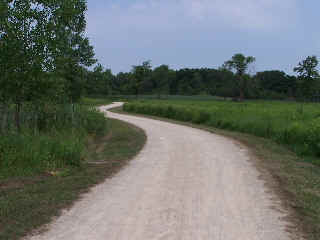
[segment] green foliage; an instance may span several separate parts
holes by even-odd
[[[246,77],[243,75],[245,75],[248,68],[251,63],[255,62],[255,58],[251,56],[246,57],[242,54],[235,54],[232,58],[231,60],[225,62],[222,67],[223,68],[230,70],[230,71],[235,70],[236,74],[238,78],[238,83],[237,83],[239,90],[240,95],[239,100],[243,100],[245,92],[248,86],[248,82]]]
[[[80,99],[84,85],[84,79],[85,67],[91,66],[95,62],[93,50],[84,34],[86,23],[85,19],[86,1],[82,0],[69,0],[45,1],[35,0],[29,1],[21,0],[7,1],[0,2],[0,147],[0,177],[7,176],[28,174],[68,166],[79,166],[85,149],[85,140],[88,134],[100,134],[106,131],[106,121],[103,115],[93,110],[89,110],[73,103]]]
[[[23,176],[18,176],[0,180],[0,240],[11,240],[22,239],[36,229],[51,222],[53,217],[59,215],[62,210],[71,206],[85,192],[95,185],[103,181],[117,172],[131,159],[141,150],[146,141],[146,137],[143,131],[124,122],[110,118],[109,123],[111,134],[108,133],[101,137],[91,137],[89,142],[86,156],[86,160],[91,161],[100,162],[104,164],[91,164],[86,162],[80,167],[66,167],[43,173],[45,166],[39,175],[26,176],[25,171],[29,169],[34,172],[27,164],[25,169],[20,169]],[[83,150],[69,145],[79,143],[73,143],[76,139],[72,136],[72,132],[67,132],[55,138],[56,144],[62,146],[52,147],[52,144],[46,144],[46,140],[52,142],[51,136],[41,136],[38,142],[42,143],[43,152],[47,152],[58,155],[57,151],[61,151],[63,146],[69,148],[68,156],[72,156],[72,159],[77,159],[72,154],[78,155]],[[23,139],[21,146],[25,152],[23,144],[27,144]],[[38,150],[35,144],[32,144],[33,148]],[[31,141],[37,141],[35,138],[30,138]],[[80,145],[84,138],[80,138]],[[3,173],[8,175],[8,172],[3,171]],[[62,151],[61,157],[65,156]]]
[[[158,96],[158,98],[160,98],[162,93],[163,94],[168,93],[169,89],[169,78],[170,70],[168,65],[161,65],[153,70],[151,80],[153,84],[153,88],[156,92]]]
[[[252,76],[248,74],[248,69],[251,63],[255,61],[255,57],[246,57],[241,54],[235,54],[232,59],[224,63],[222,67],[218,69],[203,68],[199,69],[188,69],[172,70],[166,65],[161,65],[152,70],[150,62],[146,62],[138,66],[134,66],[132,71],[127,73],[122,72],[114,76],[110,76],[112,93],[118,95],[149,95],[154,94],[159,98],[163,95],[181,95],[185,96],[202,95],[208,95],[241,100],[245,98],[250,99],[271,99],[276,100],[291,99],[298,99],[302,97],[310,96],[309,100],[315,101],[319,97],[320,87],[320,83],[316,67],[317,63],[316,57],[309,57],[294,70],[300,73],[299,79],[295,76],[285,74],[284,72],[277,70],[259,72]]]
[[[264,98],[268,98],[268,94],[272,99],[273,95],[280,94],[284,94],[282,95],[293,97],[294,92],[295,92],[297,87],[296,84],[296,78],[285,74],[284,72],[280,71],[272,70],[274,71],[269,71],[259,72],[255,75],[255,79],[257,79],[262,93],[266,93],[265,94]]]
[[[73,103],[80,98],[82,86],[81,81],[83,73],[82,66],[90,66],[95,62],[93,50],[84,34],[86,23],[85,19],[86,1],[82,0],[74,0],[66,1],[62,0],[54,1],[45,1],[35,0],[31,1],[19,0],[13,1],[5,1],[1,3],[0,31],[0,100],[3,102],[11,102],[19,105],[25,101],[38,101],[40,97],[45,96],[46,100],[57,101],[57,96],[56,91],[50,91],[50,89],[63,88],[64,96],[68,96]],[[47,81],[48,75],[57,81]]]
[[[0,53],[0,95],[3,101],[11,101],[15,103],[19,103],[26,100],[27,96],[30,96],[32,92],[37,91],[33,86],[38,86],[38,91],[42,91],[41,84],[37,84],[41,77],[40,76],[44,69],[48,69],[52,66],[48,60],[48,37],[45,30],[47,27],[47,17],[52,13],[44,5],[36,1],[32,1],[34,2],[20,0],[6,1],[4,8],[5,15],[1,17],[1,29],[0,40],[1,44]]]
[[[255,62],[255,58],[251,56],[246,57],[242,54],[235,54],[232,58],[231,60],[225,62],[223,66],[223,68],[225,68],[229,70],[235,70],[237,75],[240,76],[244,75],[245,74],[247,70],[249,65],[254,62]]]
[[[82,105],[91,106],[91,107],[105,105],[110,104],[113,102],[110,99],[106,98],[82,98],[81,103]]]
[[[146,61],[142,63],[142,65],[133,66],[132,70],[131,85],[130,87],[133,89],[135,95],[137,96],[140,94],[141,88],[143,83],[150,81],[151,77],[152,70],[151,61]]]
[[[111,72],[112,71],[108,69],[104,70],[102,66],[103,65],[98,64],[94,69],[93,71],[87,71],[86,75],[87,73],[86,79],[87,77],[86,86],[86,94],[90,96],[99,95],[104,95],[104,96],[108,95],[112,93],[112,89],[111,84],[113,76]]]
[[[299,63],[297,67],[293,68],[295,69],[293,70],[299,74],[298,82],[299,86],[299,89],[302,94],[304,98],[308,98],[312,97],[313,94],[319,93],[320,87],[319,74],[317,68],[319,62],[316,56],[308,56],[306,59]]]
[[[140,83],[139,91],[139,95],[151,95],[153,94],[159,98],[166,95],[171,95],[192,96],[197,95],[218,96],[226,98],[235,98],[239,97],[239,87],[242,86],[243,94],[245,98],[252,99],[278,99],[295,98],[297,94],[297,85],[296,77],[286,75],[279,71],[272,71],[260,72],[253,76],[245,74],[241,77],[242,81],[239,81],[239,77],[229,70],[222,68],[217,70],[204,68],[202,69],[182,69],[175,71],[171,69],[166,65],[162,65],[152,70],[151,76],[146,77],[144,81]],[[136,81],[133,73],[121,73],[114,76],[110,76],[111,82],[112,94],[119,95],[136,95]],[[98,90],[102,95],[102,86]]]
[[[80,166],[81,161],[83,158],[83,151],[85,147],[84,134],[81,132],[73,133],[69,131],[58,133],[54,133],[40,134],[36,137],[30,134],[9,135],[1,137],[0,144],[0,150],[1,154],[0,161],[0,177],[30,175],[35,173],[39,173],[65,167],[66,166]]]
[[[298,64],[298,66],[294,68],[294,71],[300,74],[301,77],[308,78],[315,78],[319,77],[319,74],[316,68],[319,62],[316,56],[308,56],[307,58]]]
[[[82,112],[82,117],[84,121],[83,122],[83,126],[89,134],[93,134],[99,136],[104,135],[106,132],[107,126],[107,122],[103,113],[94,108]]]
[[[159,101],[154,100],[143,102],[132,102],[125,104],[124,111],[146,114],[178,120],[208,125],[218,128],[238,131],[272,139],[277,142],[285,144],[298,153],[302,155],[313,155],[320,156],[320,112],[318,104],[310,103],[304,104],[302,112],[301,108],[301,104],[290,102],[267,102],[263,101],[239,103],[216,101],[195,101],[181,100]]]
[[[89,135],[104,135],[108,129],[107,121],[103,114],[93,108],[83,107],[79,105],[69,105],[47,106],[43,109],[32,112],[32,108],[24,109],[22,120],[22,129],[20,133],[16,132],[15,125],[7,121],[5,126],[6,132],[2,132],[0,140],[0,178],[11,176],[17,176],[30,175],[65,167],[80,166],[85,155],[86,149],[86,141]],[[9,108],[7,115],[12,115]]]

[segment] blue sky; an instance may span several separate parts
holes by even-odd
[[[199,67],[217,68],[236,53],[255,56],[257,60],[250,70],[252,72],[275,69],[279,69],[291,74],[294,66],[308,55],[320,55],[320,35],[319,18],[320,0],[179,0],[88,0],[87,24],[87,35],[95,49],[96,56],[101,64],[116,73],[123,71],[130,71],[132,65],[137,65],[146,60],[151,60],[153,66],[168,64],[172,69]]]

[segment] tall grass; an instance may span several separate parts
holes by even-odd
[[[37,173],[63,168],[69,166],[80,166],[86,151],[86,142],[89,135],[98,135],[106,133],[107,129],[107,121],[103,114],[94,109],[86,106],[66,104],[58,105],[45,105],[40,107],[25,104],[20,113],[21,131],[18,130],[15,123],[15,113],[12,107],[2,108],[6,110],[0,116],[1,129],[0,142],[0,178],[15,176],[31,175]]]
[[[182,100],[180,101],[144,101],[128,103],[124,106],[124,111],[153,115],[178,120],[208,125],[218,128],[232,130],[251,134],[272,139],[276,141],[287,145],[296,152],[301,155],[313,155],[320,156],[320,105],[315,103],[276,102],[260,101],[238,103],[217,101],[188,101]]]

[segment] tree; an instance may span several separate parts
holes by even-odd
[[[152,70],[151,62],[150,60],[142,63],[142,65],[134,66],[133,65],[132,72],[133,80],[131,83],[131,88],[133,89],[134,93],[136,96],[137,98],[140,93],[141,88],[144,81],[148,81],[151,76]]]
[[[161,94],[168,93],[169,85],[169,76],[170,70],[168,65],[161,65],[153,70],[152,75],[153,88],[154,88],[156,93],[157,93],[159,99],[161,98]]]
[[[192,95],[202,94],[204,89],[203,83],[203,79],[201,74],[199,73],[201,72],[195,72],[193,75],[191,82],[191,86],[193,90],[192,93]]]
[[[316,56],[308,56],[306,59],[299,63],[297,67],[293,68],[295,69],[293,70],[299,74],[298,81],[299,89],[304,97],[310,97],[319,90],[318,83],[319,85],[319,74],[317,68],[319,62]]]
[[[67,80],[66,81],[66,89],[68,97],[71,102],[75,102],[79,100],[85,84],[84,73],[84,67],[89,67],[95,63],[93,47],[89,44],[89,40],[84,35],[86,24],[85,13],[87,9],[86,2],[85,0],[59,0],[50,2],[49,6],[53,9],[54,14],[50,15],[48,29],[52,34],[50,37],[49,46],[57,75]]]
[[[227,61],[223,64],[223,68],[225,68],[229,70],[235,70],[235,72],[238,78],[238,86],[240,94],[239,99],[241,102],[244,98],[244,94],[247,87],[247,82],[243,75],[245,75],[248,68],[251,63],[255,62],[255,58],[251,56],[246,57],[242,54],[235,54],[232,58],[231,60]]]
[[[4,101],[8,101],[16,104],[16,112],[15,117],[17,128],[20,129],[20,118],[19,114],[22,103],[26,101],[34,101],[38,102],[42,99],[55,101],[60,98],[53,89],[61,89],[61,83],[63,83],[63,87],[72,102],[80,98],[83,83],[84,67],[90,66],[95,62],[93,50],[84,34],[86,23],[85,18],[86,4],[86,0],[58,0],[52,1],[34,0],[30,1],[22,0],[4,0],[0,4],[0,98]]]
[[[271,95],[275,93],[284,95],[292,97],[292,96],[296,90],[296,79],[294,76],[290,76],[286,74],[282,71],[276,70],[271,71],[258,72],[254,78],[257,79],[259,85],[262,91],[267,94],[271,94]]]
[[[133,78],[131,72],[126,73],[122,72],[121,72],[117,74],[113,80],[112,84],[113,88],[113,91],[117,92],[119,94],[124,94],[128,95],[129,94],[133,94],[133,90],[131,87],[131,83]]]
[[[42,84],[43,79],[41,78],[45,72],[53,72],[57,74],[57,78],[61,77],[66,80],[66,89],[69,89],[70,95],[77,95],[71,91],[78,88],[80,82],[75,80],[75,76],[82,77],[83,71],[82,67],[91,65],[95,62],[93,50],[84,34],[86,24],[85,19],[86,1],[82,0],[72,0],[68,1],[60,0],[52,1],[34,0],[30,1],[20,0],[15,0],[11,1],[2,1],[0,7],[0,42],[1,46],[0,55],[0,69],[2,77],[1,84],[10,94],[9,98],[18,105],[25,100],[35,93],[41,93],[40,95],[45,96],[44,89],[40,89],[40,86],[48,87],[47,84]],[[30,86],[36,86],[36,89],[31,89]],[[39,84],[31,83],[39,80]],[[34,94],[38,98],[40,94]]]
[[[22,102],[29,100],[34,100],[36,95],[41,92],[44,96],[47,89],[45,88],[41,78],[44,72],[52,67],[49,60],[48,35],[46,30],[48,25],[48,17],[52,12],[43,1],[30,1],[16,0],[14,1],[2,1],[0,5],[0,42],[1,46],[0,51],[0,71],[1,76],[0,83],[0,94],[3,100],[13,102],[16,106],[16,110],[15,119],[17,128],[20,130],[20,110]]]
[[[111,83],[113,75],[112,74],[110,69],[106,69],[105,71],[101,64],[98,64],[91,73],[91,71],[88,72],[87,79],[86,88],[87,94],[92,95],[107,95],[111,93]]]

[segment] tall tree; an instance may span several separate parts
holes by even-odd
[[[110,69],[106,69],[105,71],[101,64],[98,64],[94,69],[92,72],[88,72],[87,78],[86,87],[87,94],[92,95],[107,95],[111,93],[111,83],[113,75],[112,74]]]
[[[86,24],[85,20],[86,0],[33,0],[29,1],[23,0],[2,0],[0,3],[0,46],[0,98],[4,101],[10,101],[16,104],[16,118],[17,128],[20,128],[19,114],[21,105],[24,101],[38,101],[42,98],[48,99],[61,98],[52,89],[54,88],[61,89],[61,78],[65,80],[63,84],[65,89],[72,100],[79,98],[81,88],[78,79],[82,79],[84,66],[89,66],[95,62],[93,50],[84,34]],[[57,76],[52,78],[54,72]],[[57,82],[52,80],[57,78]]]
[[[15,116],[17,128],[20,129],[20,116],[19,116],[21,105],[23,101],[36,99],[37,92],[41,92],[45,96],[46,88],[41,79],[42,73],[51,67],[49,59],[48,36],[46,29],[48,25],[48,17],[52,12],[43,1],[35,1],[14,0],[12,1],[2,1],[0,5],[0,42],[1,46],[0,55],[0,71],[1,76],[0,83],[0,94],[5,101],[10,101],[16,104],[16,114]]]
[[[317,69],[318,64],[318,60],[316,56],[308,56],[306,59],[299,63],[297,67],[293,68],[295,69],[293,70],[299,74],[298,81],[299,89],[302,93],[304,98],[313,97],[311,96],[319,91],[319,73]]]
[[[169,76],[170,70],[168,65],[161,65],[153,70],[152,75],[153,88],[154,88],[156,93],[157,93],[159,99],[161,98],[161,94],[168,93],[169,89]]]
[[[248,68],[251,63],[255,62],[255,58],[251,56],[246,57],[242,54],[235,54],[232,58],[231,60],[227,61],[223,64],[223,68],[225,68],[229,70],[234,70],[238,78],[238,84],[240,96],[239,97],[240,102],[244,99],[244,95],[247,84],[246,78],[244,78],[244,74],[245,75]]]
[[[267,71],[259,72],[256,74],[254,78],[258,81],[259,87],[261,88],[263,95],[267,94],[266,97],[271,94],[275,93],[289,96],[293,97],[292,96],[296,90],[296,78],[293,76],[289,76],[282,71],[276,70],[270,70],[272,71]]]
[[[133,80],[131,83],[131,87],[133,90],[137,98],[140,93],[140,89],[141,91],[142,84],[144,81],[148,81],[150,79],[152,71],[151,61],[146,61],[142,63],[142,65],[133,66],[132,70],[132,74]]]
[[[84,36],[86,25],[85,13],[87,9],[86,0],[59,0],[55,1],[50,1],[50,6],[53,10],[54,14],[50,15],[48,31],[52,33],[49,48],[51,50],[55,66],[55,70],[58,74],[60,76],[67,80],[66,83],[67,93],[71,102],[78,101],[80,97],[85,84],[83,67],[89,67],[95,63],[93,47],[89,44],[89,40]]]
[[[117,74],[113,80],[112,87],[113,85],[113,91],[118,93],[119,94],[123,94],[127,95],[130,94],[134,94],[133,91],[132,87],[131,89],[132,74],[131,72],[126,73],[122,72],[121,72]]]
[[[204,89],[203,83],[203,79],[201,74],[199,73],[201,72],[195,72],[193,75],[191,83],[191,86],[193,90],[192,93],[194,95],[198,94],[202,94]]]

